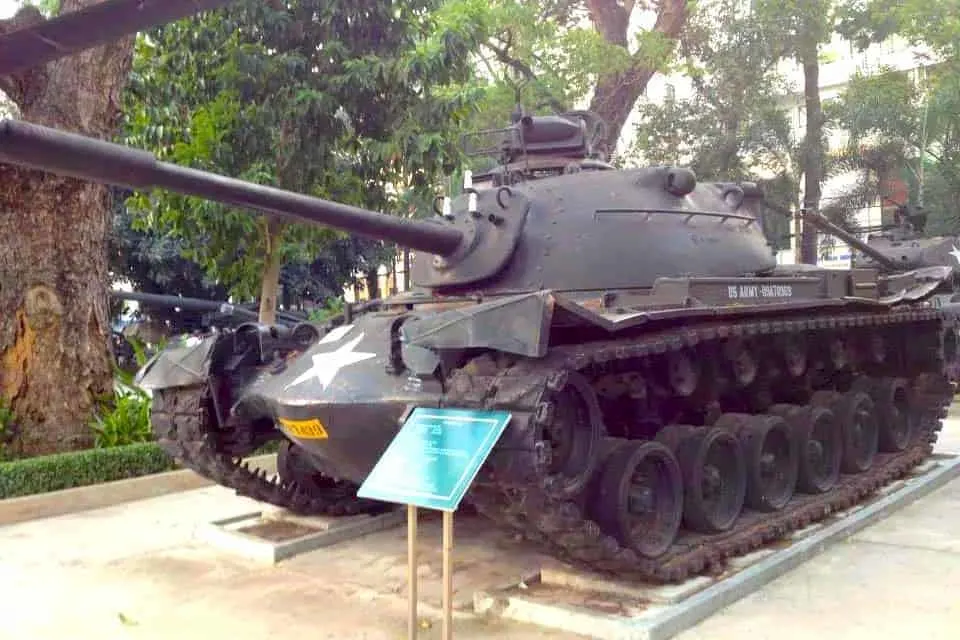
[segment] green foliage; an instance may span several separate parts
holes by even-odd
[[[134,217],[124,203],[134,193],[126,189],[112,188],[113,222],[109,239],[109,267],[113,278],[128,280],[135,291],[214,300],[227,300],[228,290],[206,274],[202,266],[194,261],[183,257],[185,240],[153,229],[143,229],[141,224],[136,229]],[[169,322],[172,332],[187,330],[182,326],[185,318],[192,319],[196,315],[177,312],[171,307],[139,305],[137,316],[142,321],[151,320],[160,324]],[[111,298],[111,316],[115,317],[122,312],[127,302]]]
[[[13,456],[13,447],[17,440],[18,436],[18,432],[15,414],[8,401],[5,397],[0,396],[0,462]]]
[[[890,136],[894,131],[905,132],[919,130],[918,112],[915,107],[920,96],[920,92],[907,73],[887,67],[879,69],[868,75],[858,72],[848,81],[841,100],[832,106],[836,124],[849,132],[851,142],[855,144],[876,136]]]
[[[25,459],[8,462],[0,462],[0,499],[4,499],[108,482],[172,470],[178,467],[155,443],[142,443],[102,449],[94,449]]]
[[[467,54],[472,26],[440,27],[436,13],[440,0],[414,0],[397,5],[370,0],[345,2],[310,0],[265,3],[246,0],[196,18],[161,27],[138,41],[130,87],[125,97],[126,142],[156,151],[163,159],[247,180],[395,214],[397,191],[429,189],[438,174],[453,167],[459,155],[448,132],[472,110]],[[283,261],[311,262],[340,236],[335,231],[279,222],[216,203],[167,194],[138,194],[128,202],[139,224],[186,241],[185,254],[230,288],[230,293],[243,299],[257,296],[268,255],[279,253]],[[349,264],[342,269],[346,281],[356,264]]]
[[[805,54],[812,47],[815,52],[817,46],[828,41],[832,34],[836,17],[836,0],[754,0],[749,17],[767,37],[772,52],[778,57],[788,57],[801,61]]]
[[[911,43],[926,45],[946,59],[955,58],[960,52],[960,13],[957,9],[956,0],[898,0],[894,2],[887,0],[843,0],[838,11],[837,31],[861,49],[865,49],[872,44],[882,42],[892,37],[899,37]]]
[[[136,443],[151,442],[153,438],[150,418],[151,396],[145,391],[134,384],[135,373],[115,368],[114,394],[109,400],[102,403],[89,427],[96,432],[95,446],[99,448],[123,446]],[[149,358],[147,345],[136,337],[130,337],[128,341],[133,349],[137,368],[144,366]],[[166,345],[165,339],[161,344],[153,346],[161,351]]]
[[[96,433],[95,446],[100,447],[115,447],[134,443],[149,442],[153,439],[150,421],[151,398],[144,390],[118,382],[112,406],[104,413],[95,415],[91,427]]]
[[[691,98],[666,101],[662,104],[645,103],[640,106],[635,142],[628,154],[631,164],[681,164],[692,168],[700,179],[726,181],[751,180],[762,184],[771,207],[764,221],[768,236],[781,247],[788,243],[789,228],[783,212],[790,212],[797,204],[799,143],[794,137],[778,99],[791,89],[775,67],[784,54],[781,34],[770,32],[768,23],[740,11],[737,0],[716,0],[698,5],[698,11],[690,17],[681,47],[679,64],[690,79],[694,90]]]
[[[35,6],[46,17],[50,17],[59,14],[61,6],[61,0],[17,0],[17,5],[21,7],[26,6]]]
[[[437,14],[441,25],[446,29],[461,23],[473,26],[472,39],[479,44],[475,54],[486,75],[475,79],[481,104],[474,126],[488,128],[503,126],[516,103],[516,88],[519,82],[524,83],[526,106],[535,111],[557,111],[566,109],[591,90],[598,73],[625,67],[630,57],[623,47],[609,44],[590,26],[574,22],[570,6],[562,7],[557,3],[521,2],[502,0],[448,0]]]
[[[860,169],[862,177],[856,188],[868,197],[879,193],[879,179],[884,175],[897,175],[909,184],[911,204],[924,204],[928,219],[926,232],[932,234],[960,234],[960,208],[956,202],[960,189],[960,62],[960,17],[955,0],[904,0],[893,3],[883,0],[843,0],[838,14],[837,31],[860,49],[895,38],[913,45],[920,45],[932,50],[932,57],[918,61],[926,65],[924,74],[917,80],[889,70],[882,70],[872,77],[857,77],[834,107],[851,134],[851,142],[845,154],[848,163]]]
[[[321,323],[338,314],[342,313],[344,309],[344,302],[342,298],[330,298],[325,301],[324,307],[312,310],[309,315],[309,321]]]
[[[619,32],[622,17],[629,21],[631,12],[654,7],[633,3],[624,6],[611,0],[601,3],[604,25],[590,18],[594,8],[579,0],[555,0],[544,2],[496,0],[447,0],[439,14],[445,24],[468,24],[472,26],[474,40],[479,43],[474,55],[480,72],[471,82],[476,91],[477,115],[468,122],[469,130],[487,130],[506,126],[519,97],[525,109],[536,114],[568,111],[594,95],[601,80],[638,68],[666,71],[673,57],[676,42],[653,29],[638,29],[632,40]],[[482,171],[489,162],[486,158],[471,158],[469,168]],[[624,105],[629,111],[633,103]]]
[[[925,80],[916,81],[905,73],[885,68],[870,76],[858,75],[852,79],[845,91],[830,107],[832,118],[850,135],[847,147],[837,158],[838,168],[859,172],[861,177],[855,186],[838,204],[853,208],[864,205],[885,194],[881,187],[885,178],[898,177],[910,186],[910,204],[923,204],[928,216],[927,233],[960,233],[960,211],[955,194],[960,193],[960,132],[957,127],[960,110],[960,79],[945,68],[933,69]]]

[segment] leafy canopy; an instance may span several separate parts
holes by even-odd
[[[628,153],[632,164],[676,164],[689,166],[701,180],[736,181],[756,181],[762,185],[771,207],[764,224],[769,238],[781,246],[786,246],[789,231],[785,215],[797,204],[799,142],[795,139],[780,101],[791,88],[776,66],[787,54],[785,26],[778,31],[762,12],[744,13],[736,0],[715,0],[699,4],[696,12],[690,17],[681,44],[678,65],[693,89],[690,97],[640,104],[635,141]]]
[[[458,155],[448,131],[469,113],[473,101],[469,81],[470,29],[441,29],[438,22],[439,0],[413,0],[395,4],[374,0],[296,0],[264,2],[245,0],[224,9],[156,29],[138,40],[130,86],[125,96],[125,142],[156,151],[162,160],[394,214],[398,195],[409,189],[428,190],[439,173],[452,169]],[[136,224],[186,241],[186,253],[240,297],[256,296],[269,257],[310,264],[341,236],[338,232],[254,214],[218,203],[164,192],[134,195],[127,203],[138,216]]]

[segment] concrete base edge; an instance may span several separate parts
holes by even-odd
[[[190,470],[183,469],[140,477],[40,494],[0,500],[0,526],[8,525],[26,521],[71,514],[179,492],[202,488],[213,485],[211,481]],[[275,473],[276,454],[268,454],[249,458],[251,466],[262,468],[269,473]]]
[[[298,517],[276,508],[273,512],[257,511],[199,525],[195,531],[195,537],[217,548],[255,561],[274,564],[294,556],[387,529],[397,527],[406,521],[406,512],[399,509],[375,516],[361,515],[345,517]],[[295,537],[283,540],[272,540],[243,532],[243,527],[254,527],[271,521],[304,525],[302,533]]]
[[[873,502],[851,509],[848,516],[840,522],[821,526],[788,547],[768,554],[735,574],[715,580],[712,584],[675,603],[651,607],[634,616],[616,616],[580,607],[538,601],[532,597],[495,592],[479,592],[474,595],[474,609],[478,614],[538,625],[601,640],[666,640],[693,626],[714,613],[758,590],[763,586],[824,551],[827,547],[848,537],[943,486],[960,475],[960,456],[936,454],[930,459],[926,472],[902,481],[899,489],[880,492]]]

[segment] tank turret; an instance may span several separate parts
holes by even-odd
[[[949,236],[923,236],[926,219],[926,214],[903,205],[897,213],[894,224],[876,233],[872,233],[864,240],[832,223],[820,214],[804,212],[804,218],[822,230],[836,236],[850,246],[853,254],[851,263],[854,268],[876,269],[890,273],[937,267],[949,270],[950,274],[937,289],[935,300],[937,305],[950,301],[957,293],[957,288],[960,283],[960,248],[957,237]]]
[[[163,188],[273,215],[283,215],[387,241],[422,252],[413,258],[413,276],[419,285],[445,294],[463,293],[481,284],[485,293],[546,289],[596,290],[654,286],[654,280],[681,272],[694,276],[732,276],[769,271],[777,265],[757,215],[761,194],[752,184],[698,183],[691,170],[670,167],[648,167],[624,171],[594,170],[596,162],[579,154],[560,155],[551,133],[567,134],[571,127],[557,126],[557,120],[519,122],[514,130],[535,139],[539,156],[518,158],[514,149],[508,150],[512,161],[490,172],[498,177],[490,189],[469,188],[431,220],[406,219],[159,161],[148,152],[16,120],[0,122],[0,160],[88,180],[137,189]],[[572,152],[572,145],[563,144],[562,150]],[[542,135],[537,127],[546,122]]]
[[[152,391],[152,421],[159,444],[181,464],[246,496],[302,513],[340,515],[377,512],[389,506],[357,497],[357,490],[414,407],[507,411],[512,417],[465,499],[501,526],[536,539],[570,562],[643,580],[676,581],[708,569],[718,573],[726,560],[851,506],[928,457],[953,393],[944,372],[959,361],[957,335],[929,300],[953,275],[948,265],[911,268],[849,237],[880,263],[876,268],[826,269],[811,265],[778,265],[765,233],[763,193],[751,183],[698,181],[691,170],[675,167],[613,168],[595,143],[600,122],[583,112],[531,117],[519,109],[510,126],[490,133],[495,166],[466,176],[463,193],[435,208],[433,219],[405,219],[162,162],[145,152],[15,121],[0,122],[0,161],[137,189],[160,188],[340,229],[414,248],[413,280],[422,290],[365,303],[325,322],[283,327],[252,322],[175,341],[140,370],[137,383]],[[278,478],[270,481],[237,462],[268,441],[279,441]]]
[[[913,269],[937,265],[951,266],[955,271],[960,270],[960,249],[957,236],[928,236],[924,234],[927,216],[922,208],[909,205],[903,205],[897,208],[894,218],[894,223],[885,227],[878,232],[869,234],[866,241],[872,248],[886,256],[901,269]],[[854,261],[855,266],[871,267],[875,265],[875,261],[871,255],[856,255]]]

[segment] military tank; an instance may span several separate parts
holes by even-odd
[[[915,269],[930,266],[950,266],[954,275],[942,284],[932,299],[933,304],[944,304],[952,301],[960,289],[960,275],[957,270],[960,265],[960,240],[953,236],[925,236],[926,216],[922,209],[908,205],[901,205],[895,213],[893,223],[883,226],[879,231],[868,235],[865,243],[876,251],[868,255],[861,251],[853,251],[852,263],[853,267],[875,268],[890,271]],[[878,259],[876,252],[882,254],[885,260]]]
[[[700,182],[690,170],[666,165],[617,170],[594,151],[596,121],[583,112],[534,117],[520,112],[500,133],[498,165],[484,174],[466,177],[462,194],[438,200],[429,219],[405,219],[159,161],[147,152],[8,119],[0,124],[0,161],[140,190],[165,189],[397,243],[413,250],[414,291],[353,307],[325,325],[265,326],[256,322],[185,338],[154,357],[138,374],[138,383],[153,392],[152,425],[162,447],[183,465],[246,496],[305,514],[375,513],[395,506],[357,498],[358,488],[414,406],[509,410],[511,421],[465,498],[481,514],[569,561],[626,578],[672,582],[723,567],[726,561],[857,503],[928,458],[953,392],[943,369],[957,358],[957,342],[944,338],[942,313],[928,304],[931,296],[951,275],[950,267],[825,269],[810,265],[778,265],[764,231],[763,193],[752,183]],[[280,440],[277,478],[242,465],[241,458],[271,440]]]
[[[960,239],[954,236],[925,236],[926,215],[920,207],[904,204],[897,208],[891,224],[884,225],[879,231],[868,235],[865,243],[858,240],[856,236],[821,218],[812,222],[828,233],[832,233],[849,244],[853,250],[851,263],[854,268],[878,269],[889,273],[932,266],[945,266],[951,268],[951,276],[942,283],[928,300],[932,306],[941,309],[946,318],[942,331],[951,333],[950,340],[960,339],[960,245]],[[947,374],[952,381],[960,381],[960,363],[948,363]]]

